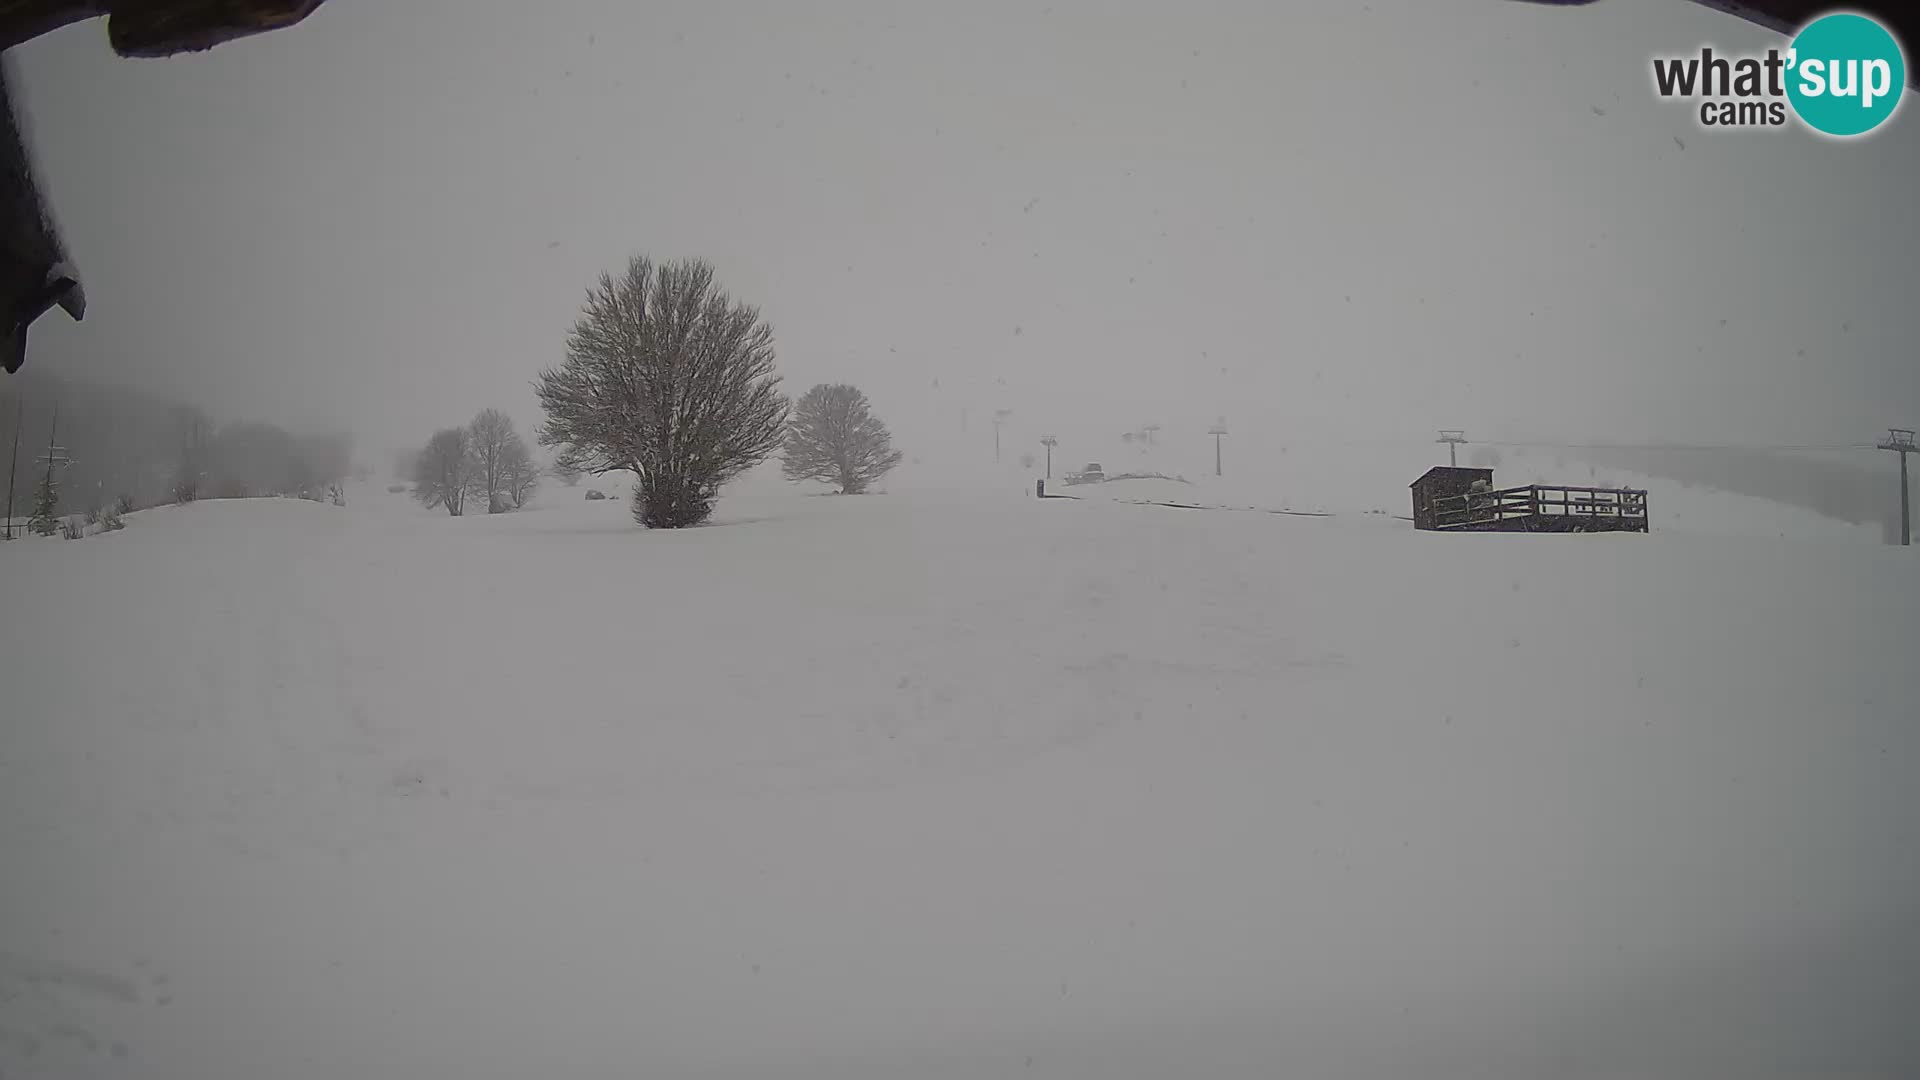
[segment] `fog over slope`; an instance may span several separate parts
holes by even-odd
[[[17,50],[48,188],[93,302],[84,324],[56,315],[35,331],[37,366],[161,391],[210,411],[301,431],[350,430],[362,448],[409,446],[489,405],[531,422],[533,373],[555,360],[587,285],[634,253],[711,258],[726,285],[767,312],[794,392],[822,380],[859,383],[911,453],[1010,409],[1026,438],[1093,439],[1151,421],[1196,439],[1223,413],[1235,432],[1280,441],[1419,439],[1444,426],[1492,440],[1765,446],[1867,443],[1920,408],[1920,314],[1903,294],[1920,220],[1899,210],[1920,167],[1920,129],[1901,120],[1863,143],[1823,143],[1797,130],[1736,137],[1699,131],[1689,110],[1650,94],[1647,58],[1709,42],[1731,52],[1775,41],[1756,27],[1693,5],[1616,0],[1582,9],[1408,0],[1179,12],[1079,3],[904,13],[873,3],[732,8],[583,1],[528,9],[425,0],[404,5],[330,4],[295,28],[161,63],[112,58],[95,23],[71,26]]]

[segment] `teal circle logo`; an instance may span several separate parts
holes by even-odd
[[[1873,19],[1858,14],[1838,13],[1818,18],[1803,28],[1793,41],[1789,55],[1787,95],[1797,115],[1812,128],[1832,136],[1857,136],[1873,130],[1894,114],[1905,88],[1906,74],[1902,53],[1891,33]]]

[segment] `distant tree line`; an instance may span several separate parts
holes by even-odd
[[[175,429],[180,444],[172,489],[173,501],[186,502],[201,498],[247,498],[273,495],[318,499],[336,494],[336,488],[351,472],[351,441],[344,435],[297,437],[274,425],[257,423],[232,424],[216,429],[199,410],[189,407],[175,410]]]
[[[17,426],[21,458],[14,482],[16,516],[45,477],[35,462],[45,452],[57,418],[57,440],[72,463],[55,471],[55,514],[92,514],[113,507],[124,511],[176,500],[184,489],[190,498],[284,495],[324,498],[351,472],[352,441],[345,433],[297,435],[270,424],[246,422],[218,425],[200,408],[142,392],[63,377],[29,367],[0,384],[0,469],[9,466]],[[0,475],[0,491],[10,478]]]

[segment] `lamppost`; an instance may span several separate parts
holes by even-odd
[[[1046,478],[1051,479],[1051,454],[1058,441],[1054,435],[1043,435],[1040,440],[1041,444],[1046,448]]]
[[[1221,440],[1227,433],[1223,418],[1207,433],[1215,437],[1216,445],[1216,477],[1222,476],[1222,463]]]

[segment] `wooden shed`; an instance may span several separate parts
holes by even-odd
[[[1473,468],[1446,466],[1432,468],[1411,484],[1414,523],[1416,529],[1431,530],[1436,528],[1434,501],[1439,498],[1466,495],[1475,481],[1482,481],[1487,488],[1491,486],[1493,470],[1489,468]]]

